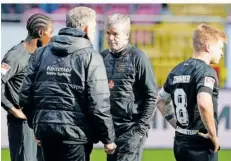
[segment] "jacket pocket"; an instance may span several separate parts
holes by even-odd
[[[136,149],[140,147],[141,143],[143,137],[134,131],[134,128],[129,131],[123,136],[125,141],[123,143],[121,146],[120,152],[125,153],[132,152]]]
[[[139,111],[138,113],[138,106],[139,105],[135,104],[134,99],[130,98],[132,99],[128,99],[130,100],[127,105],[127,109],[129,116],[133,121],[134,119],[134,117],[138,115]]]
[[[133,120],[133,112],[134,100],[133,99],[129,99],[129,100],[127,104],[127,115],[130,120]]]

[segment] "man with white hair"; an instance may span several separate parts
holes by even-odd
[[[34,57],[30,60],[28,69],[20,91],[20,105],[33,115],[33,123],[32,123],[36,138],[41,141],[41,145],[43,150],[45,161],[75,161],[79,160],[86,161],[85,146],[88,142],[92,142],[92,127],[97,127],[99,139],[104,145],[106,153],[110,154],[114,152],[115,148],[114,139],[114,129],[112,119],[110,112],[110,97],[108,84],[105,67],[103,63],[102,56],[93,49],[92,43],[96,26],[96,15],[95,11],[87,7],[76,7],[68,12],[66,18],[66,28],[61,29],[57,36],[53,37],[51,43],[44,47],[38,49]]]
[[[126,15],[117,13],[109,16],[106,22],[106,39],[108,43],[109,49],[104,50],[101,54],[104,58],[104,61],[107,73],[108,81],[111,94],[110,98],[111,108],[111,112],[114,124],[116,137],[115,142],[117,146],[117,149],[113,155],[107,155],[107,161],[140,161],[141,159],[144,143],[147,137],[147,134],[150,127],[149,123],[154,111],[157,94],[157,86],[155,77],[152,69],[152,65],[144,53],[129,43],[130,27],[130,18]]]

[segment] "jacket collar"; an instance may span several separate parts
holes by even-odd
[[[110,51],[110,48],[109,50],[110,54],[114,57],[119,57],[124,55],[130,52],[130,51],[132,47],[132,46],[129,42],[125,47],[125,48],[118,52],[114,52],[114,53]]]
[[[78,50],[89,47],[92,47],[92,44],[89,39],[86,33],[85,34],[82,30],[74,28],[64,28],[60,30],[57,36],[55,36],[52,38],[50,46],[53,51],[58,54],[60,53],[65,54],[70,54],[75,52]]]

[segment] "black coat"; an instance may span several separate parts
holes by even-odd
[[[111,113],[113,117],[114,125],[116,132],[116,137],[121,135],[132,128],[135,128],[137,132],[143,135],[148,132],[150,120],[153,114],[155,107],[155,103],[157,96],[158,89],[157,88],[156,79],[152,67],[152,65],[149,60],[142,51],[135,47],[130,44],[128,44],[125,49],[118,53],[111,53],[108,49],[104,50],[101,54],[103,56],[108,78],[111,96],[110,97],[111,109]]]
[[[100,135],[100,139],[104,144],[114,142],[114,130],[110,110],[110,104],[109,97],[110,97],[105,68],[101,55],[94,50],[91,43],[82,31],[72,28],[64,28],[59,31],[58,36],[53,37],[51,43],[47,46],[39,49],[31,59],[29,65],[20,93],[20,105],[24,107],[29,118],[33,115],[33,126],[37,139],[48,138],[58,138],[65,141],[70,141],[80,143],[85,143],[90,140],[92,132],[91,128],[97,129],[96,133]]]

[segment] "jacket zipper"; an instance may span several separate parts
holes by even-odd
[[[116,60],[117,59],[113,58],[113,63],[112,76],[112,80],[114,78],[115,68],[115,64]]]

